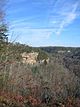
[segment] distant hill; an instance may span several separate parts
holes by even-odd
[[[65,51],[66,52],[71,51],[72,52],[76,50],[80,50],[80,46],[79,48],[77,47],[61,47],[57,46],[51,47],[52,46],[48,47],[40,47],[40,49],[45,51],[49,53],[58,53],[58,51]]]

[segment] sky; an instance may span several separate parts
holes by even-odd
[[[18,42],[32,46],[37,46],[35,47],[42,46],[63,46],[80,47],[80,0],[8,0],[6,14],[6,19],[9,26],[9,39],[10,41],[14,41]]]

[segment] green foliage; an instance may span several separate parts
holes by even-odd
[[[8,38],[6,32],[7,34],[7,26],[5,24],[1,24],[0,27],[0,42],[4,42],[8,41]]]
[[[44,63],[44,65],[47,65],[47,62],[45,58]]]
[[[33,74],[39,73],[38,67],[37,66],[33,66],[31,70],[32,70]]]
[[[42,51],[40,51],[37,58],[38,61],[43,60],[48,58],[48,54],[46,52]]]
[[[5,24],[1,24],[0,27],[0,61],[5,61],[7,52],[7,45],[8,41],[7,28]]]

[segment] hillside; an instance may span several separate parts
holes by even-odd
[[[80,78],[80,48],[78,47],[40,47],[40,49],[45,51],[49,53],[50,54],[55,55],[53,56],[60,55],[61,55],[62,58],[64,63],[63,63],[68,70],[69,68],[69,71],[71,71],[75,73],[75,75],[79,76]]]
[[[0,52],[0,107],[33,107],[37,106],[42,107],[67,107],[80,107],[78,106],[80,99],[79,101],[80,95],[80,48],[76,48],[58,47],[41,47],[37,48],[17,43],[13,44],[14,43],[9,43],[7,44],[3,44],[0,48],[1,49]],[[35,64],[23,63],[21,54],[23,53],[26,52],[25,55],[30,58],[29,59],[27,58],[28,61],[35,60],[36,60],[36,63]],[[46,63],[46,59],[49,58],[49,63]],[[42,61],[44,60],[43,64],[39,62]],[[35,55],[35,54],[39,56],[37,58]],[[37,54],[38,52],[39,54],[39,55]]]

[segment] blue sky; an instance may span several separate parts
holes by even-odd
[[[12,41],[16,39],[16,42],[24,43],[28,45],[35,46],[76,46],[80,47],[80,0],[9,0],[9,1],[7,5],[6,17],[9,27],[9,32],[10,34],[9,39]]]

